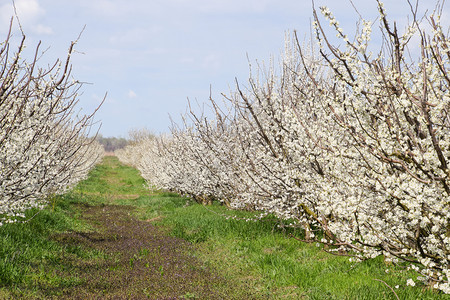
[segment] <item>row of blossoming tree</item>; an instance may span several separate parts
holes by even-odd
[[[75,43],[71,43],[66,62],[56,61],[54,65],[44,68],[38,67],[38,61],[41,56],[39,45],[36,49],[35,54],[29,62],[23,58],[25,43],[25,34],[20,38],[18,43],[12,43],[12,22],[5,41],[0,44],[0,225],[23,220],[25,210],[32,208],[43,208],[51,197],[65,192],[86,176],[88,172],[103,155],[103,148],[89,136],[94,115],[80,115],[76,108],[78,93],[81,84],[71,78],[71,70],[70,59]],[[17,44],[17,48],[13,51],[13,44]]]
[[[389,23],[383,4],[379,2],[379,25],[384,38],[382,49],[376,53],[371,52],[369,46],[373,24],[362,19],[355,38],[351,41],[327,8],[321,8],[321,12],[335,30],[342,46],[337,48],[331,43],[317,14],[314,9],[314,27],[318,48],[302,46],[295,35],[288,39],[280,70],[261,69],[249,79],[249,88],[243,89],[237,84],[235,93],[225,97],[227,105],[218,105],[217,101],[211,100],[213,119],[192,112],[182,128],[174,126],[171,136],[144,139],[117,153],[120,159],[136,165],[151,185],[189,195],[202,202],[221,201],[233,208],[259,210],[287,219],[293,219],[305,228],[308,239],[328,244],[358,259],[372,258],[382,254],[389,261],[405,261],[421,274],[420,279],[436,288],[450,294],[450,261],[450,102],[449,85],[450,41],[440,22],[442,6],[426,17],[427,23],[419,22],[413,9],[413,20],[404,33],[400,34],[395,23]],[[419,40],[416,60],[407,53],[412,40]],[[314,231],[317,227],[322,231],[320,238]]]

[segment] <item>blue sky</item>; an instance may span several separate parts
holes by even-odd
[[[86,25],[72,61],[74,78],[91,84],[84,85],[79,104],[85,113],[92,111],[107,92],[108,97],[96,117],[102,122],[101,133],[105,136],[119,136],[126,137],[129,130],[144,127],[156,133],[167,132],[170,125],[169,114],[177,122],[186,110],[188,98],[201,104],[208,100],[211,85],[213,98],[217,98],[233,89],[235,76],[244,86],[248,80],[249,70],[247,55],[252,63],[256,60],[268,62],[271,56],[276,59],[283,48],[285,33],[297,30],[301,38],[309,36],[312,8],[311,0],[76,0],[15,0],[17,11],[27,37],[28,50],[31,54],[38,41],[42,41],[42,50],[50,47],[46,53],[43,62],[63,58],[72,40],[76,39],[82,29]],[[316,7],[326,5],[331,9],[347,33],[352,37],[358,17],[349,0],[316,0]],[[401,24],[405,24],[409,8],[405,0],[384,1],[389,15]],[[0,33],[3,39],[12,13],[11,0],[0,0]],[[377,12],[375,0],[353,0],[361,15],[373,21]],[[434,9],[435,0],[420,1],[421,11]],[[444,12],[448,18],[448,4]]]

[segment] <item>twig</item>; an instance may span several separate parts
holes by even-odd
[[[385,285],[393,292],[397,299],[398,300],[400,300],[397,294],[392,287],[388,285],[385,281],[378,279],[372,279],[383,283],[385,284],[383,285]]]

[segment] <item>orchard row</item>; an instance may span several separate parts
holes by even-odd
[[[44,207],[52,197],[65,192],[87,176],[88,172],[103,156],[103,148],[93,138],[89,138],[93,115],[80,115],[76,107],[79,88],[81,84],[71,79],[71,70],[70,59],[75,43],[71,43],[66,62],[58,61],[46,69],[38,67],[38,59],[42,53],[38,46],[31,61],[22,58],[25,46],[25,35],[19,42],[14,52],[11,41],[11,30],[4,42],[0,44],[0,224],[24,220],[26,209]]]
[[[220,201],[235,209],[257,210],[274,214],[304,227],[308,239],[331,245],[339,253],[360,260],[382,255],[389,261],[407,263],[421,274],[418,278],[428,285],[450,294],[450,261],[450,96],[449,91],[450,39],[440,23],[441,6],[420,23],[416,14],[404,33],[399,33],[397,26],[389,21],[383,6],[379,2],[379,19],[374,23],[361,19],[355,38],[350,39],[339,26],[338,22],[327,8],[321,8],[322,18],[314,11],[313,29],[317,43],[301,46],[295,34],[287,39],[285,51],[279,68],[253,70],[248,87],[244,89],[236,82],[236,92],[224,97],[225,105],[211,99],[213,119],[191,112],[183,127],[174,127],[170,136],[143,138],[137,143],[117,152],[120,159],[138,167],[144,177],[151,185],[189,195],[201,202]],[[371,51],[370,42],[373,26],[379,26],[384,39],[382,48],[377,52]],[[340,43],[339,48],[333,45],[324,26],[324,19],[329,22]]]

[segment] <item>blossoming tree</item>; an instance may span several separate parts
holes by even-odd
[[[412,21],[402,35],[395,24],[389,21],[382,3],[378,1],[380,30],[384,39],[382,49],[371,53],[370,44],[373,23],[362,19],[355,38],[350,40],[326,7],[319,8],[342,43],[341,47],[334,46],[315,9],[313,13],[317,48],[300,45],[295,35],[288,39],[280,70],[262,69],[252,76],[246,89],[237,86],[235,93],[225,97],[229,104],[224,107],[211,100],[216,119],[212,121],[201,115],[190,114],[192,125],[173,129],[171,137],[144,141],[131,152],[140,152],[138,167],[149,182],[163,188],[187,194],[202,202],[219,200],[234,208],[259,210],[301,223],[311,240],[317,239],[311,229],[319,227],[324,234],[320,242],[332,245],[357,259],[365,259],[384,254],[387,260],[408,262],[412,268],[421,273],[423,282],[450,294],[450,223],[450,99],[449,86],[450,40],[440,22],[443,6],[439,6],[426,18],[427,26],[419,20],[412,6]],[[420,46],[417,57],[407,55],[412,39],[418,39]]]
[[[61,194],[85,177],[90,169],[103,156],[103,148],[89,136],[94,114],[81,116],[75,113],[78,93],[81,84],[71,79],[70,59],[75,42],[70,45],[67,60],[63,63],[58,61],[47,69],[38,67],[39,44],[32,60],[28,61],[22,58],[25,45],[25,35],[23,35],[16,51],[12,52],[11,36],[12,20],[10,30],[4,42],[0,44],[0,222],[14,222],[24,217],[23,212],[29,208],[45,206],[49,197],[55,194]]]

